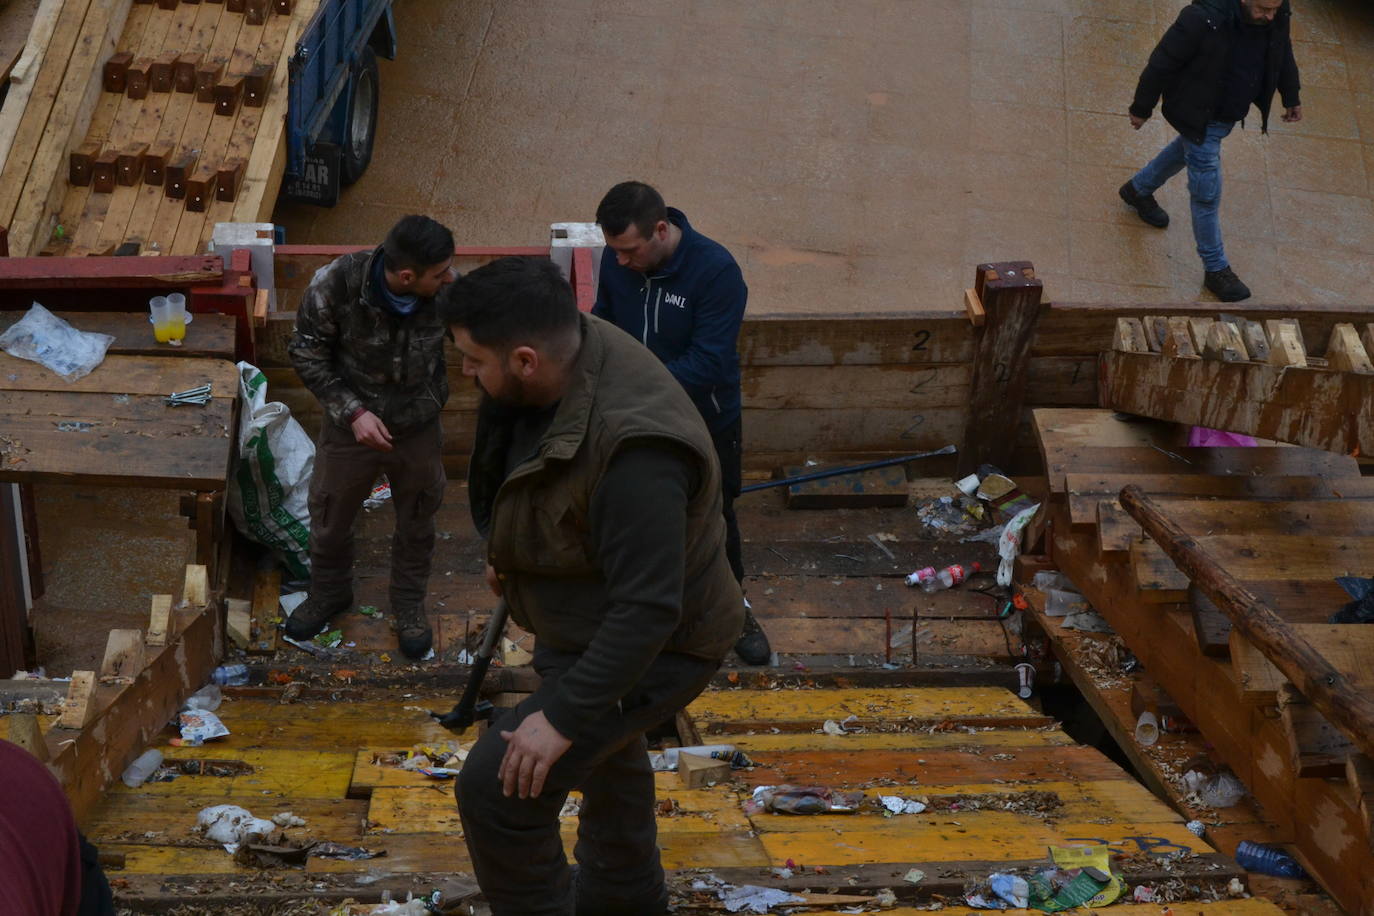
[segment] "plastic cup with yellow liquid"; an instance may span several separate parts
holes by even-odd
[[[150,301],[151,322],[153,323],[155,339],[160,343],[167,343],[173,346],[180,346],[185,336],[185,327],[191,317],[185,312],[185,296],[179,293],[172,293],[167,296],[153,297]]]

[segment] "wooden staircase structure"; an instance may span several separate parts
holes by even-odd
[[[1374,833],[1371,829],[1367,761],[1276,679],[1271,665],[1231,627],[1229,619],[1196,592],[1160,545],[1146,538],[1117,497],[1126,485],[1136,485],[1222,567],[1311,641],[1329,662],[1359,678],[1368,662],[1366,627],[1331,628],[1325,620],[1349,600],[1333,580],[1340,575],[1366,575],[1374,558],[1374,543],[1364,531],[1374,519],[1374,481],[1361,476],[1355,459],[1323,451],[1283,446],[1189,449],[1178,444],[1180,428],[1172,423],[1116,417],[1106,410],[1040,409],[1034,412],[1035,429],[1049,475],[1050,501],[1047,541],[1051,562],[1068,575],[1263,805],[1266,814],[1291,835],[1306,867],[1349,913],[1365,913],[1374,907]]]

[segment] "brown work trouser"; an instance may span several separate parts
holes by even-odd
[[[358,443],[350,429],[342,429],[325,420],[319,435],[309,496],[311,520],[311,595],[328,600],[351,598],[354,555],[354,523],[362,503],[366,499],[380,472],[387,474],[397,520],[392,539],[390,600],[393,610],[419,604],[426,595],[435,542],[434,516],[442,503],[446,477],[442,463],[440,426],[438,419],[393,440],[393,451],[383,452]]]

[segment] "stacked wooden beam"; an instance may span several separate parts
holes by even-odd
[[[1351,323],[1337,323],[1331,331],[1324,357],[1309,356],[1297,320],[1268,320],[1264,324],[1234,316],[1218,318],[1119,318],[1116,349],[1102,355],[1101,405],[1139,415],[1226,430],[1348,454],[1374,454],[1374,368],[1367,351],[1374,346],[1374,324],[1364,324],[1362,333]]]
[[[11,254],[109,254],[127,242],[137,243],[145,253],[199,253],[219,221],[258,221],[269,214],[278,188],[286,101],[287,62],[301,27],[312,16],[318,0],[248,0],[224,3],[66,0],[43,0],[26,55],[17,69],[16,85],[0,114],[0,155],[10,152],[0,176],[0,226],[8,226]]]

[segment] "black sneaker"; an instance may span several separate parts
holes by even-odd
[[[331,618],[349,609],[353,605],[352,593],[334,598],[312,595],[308,596],[285,621],[283,628],[286,635],[292,639],[299,641],[305,641],[311,639],[321,632]]]
[[[398,638],[399,649],[410,660],[421,660],[430,652],[433,642],[433,632],[427,620],[427,616],[422,603],[394,609],[395,622],[393,626]]]
[[[1229,266],[1217,271],[1205,271],[1204,278],[1204,286],[1222,302],[1235,302],[1247,299],[1251,296],[1251,291],[1238,277]]]
[[[1127,205],[1134,209],[1142,220],[1149,225],[1158,228],[1166,228],[1169,224],[1169,216],[1157,202],[1152,194],[1143,195],[1138,193],[1129,179],[1119,190],[1120,197]]]
[[[743,631],[735,645],[735,652],[746,665],[763,666],[769,664],[772,653],[768,638],[754,616],[746,598],[745,603],[745,617]]]

